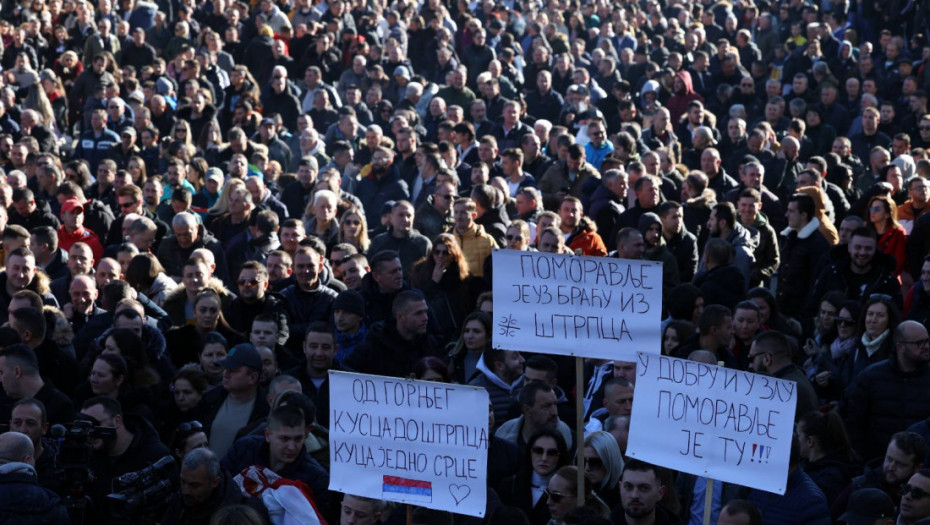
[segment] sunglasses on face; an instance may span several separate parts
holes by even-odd
[[[260,281],[256,279],[241,279],[239,280],[238,281],[238,285],[241,286],[246,286],[253,287],[258,285]]]
[[[593,457],[589,458],[585,458],[585,464],[588,468],[593,469],[598,469],[603,468],[604,465],[602,460],[598,457]]]
[[[539,446],[531,447],[531,452],[536,455],[547,457],[552,456],[556,457],[560,455],[559,449],[547,449]]]
[[[561,503],[565,498],[569,498],[569,495],[551,491],[550,492],[547,488],[544,492],[549,500],[557,504]]]
[[[906,484],[901,487],[901,496],[904,497],[910,495],[911,499],[918,500],[923,499],[930,495],[930,494],[922,489],[913,486],[909,484]]]
[[[851,318],[844,318],[838,317],[837,319],[836,317],[836,322],[839,326],[840,325],[852,326],[856,324],[855,320]]]

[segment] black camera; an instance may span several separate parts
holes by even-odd
[[[59,441],[59,448],[57,460],[60,469],[83,469],[89,467],[93,450],[92,440],[99,439],[110,440],[116,438],[116,432],[115,428],[94,426],[92,422],[84,420],[75,420],[71,425],[54,425],[51,430],[51,435]]]
[[[141,517],[151,513],[161,507],[173,491],[176,466],[174,459],[170,456],[165,456],[153,464],[138,471],[125,474],[113,480],[113,492],[107,496],[107,506],[108,514],[111,520],[138,522]]]
[[[94,505],[87,493],[87,488],[95,477],[90,467],[94,451],[93,440],[98,439],[111,440],[116,438],[116,432],[114,428],[94,426],[92,421],[78,419],[69,425],[53,424],[50,434],[58,442],[57,463],[57,476],[62,482],[60,492],[73,523],[78,524],[84,523],[85,512]]]

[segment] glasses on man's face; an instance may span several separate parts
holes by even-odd
[[[244,286],[253,287],[257,286],[260,282],[258,279],[239,279],[238,281],[238,285],[240,286]]]
[[[903,344],[908,345],[913,345],[921,348],[925,346],[930,345],[930,339],[923,339],[912,341],[902,341],[899,343]]]
[[[447,200],[452,198],[452,195],[450,194],[436,194],[435,196],[438,198],[446,199]]]
[[[909,484],[904,484],[901,488],[900,492],[902,497],[910,495],[910,499],[917,500],[923,499],[930,495],[929,493],[920,488],[913,486]]]
[[[133,207],[136,203],[132,201],[128,202],[120,202],[118,206],[122,209],[127,209]]]
[[[524,239],[525,238],[521,235],[517,235],[509,234],[505,236],[506,240],[511,241],[523,241]]]
[[[919,130],[922,131],[930,131],[930,126],[919,126]]]

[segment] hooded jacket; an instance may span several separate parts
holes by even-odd
[[[659,236],[657,245],[651,248],[647,247],[643,258],[647,260],[661,262],[663,265],[663,279],[662,283],[663,293],[663,299],[667,302],[671,290],[680,283],[679,270],[676,258],[669,249],[662,234],[662,224],[659,216],[652,212],[646,212],[639,218],[638,229],[645,236],[648,229],[655,224],[659,224]]]
[[[53,492],[39,485],[36,471],[34,467],[26,463],[15,462],[0,465],[0,523],[13,525],[26,524],[33,525],[58,524],[65,525],[71,523],[66,509],[57,495]]]
[[[678,122],[687,110],[687,104],[695,100],[703,102],[703,97],[694,90],[691,76],[688,71],[682,70],[675,74],[684,84],[684,88],[671,96],[667,103],[667,109],[669,110],[671,122]]]
[[[481,373],[469,382],[469,385],[485,388],[488,392],[494,415],[495,421],[501,422],[506,421],[508,413],[512,405],[516,404],[525,382],[522,373],[516,380],[509,384],[494,373],[487,364],[483,354],[475,367]]]
[[[651,93],[655,94],[655,102],[656,106],[661,106],[659,99],[660,84],[654,80],[648,80],[643,85],[640,94],[640,108],[646,108],[648,104],[645,98],[647,94]]]

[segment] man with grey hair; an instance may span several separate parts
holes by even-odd
[[[345,92],[350,85],[359,86],[363,85],[367,79],[368,74],[366,69],[367,63],[366,57],[361,55],[356,55],[353,59],[351,68],[346,69],[340,76],[336,88],[338,93],[343,100],[345,100]]]
[[[397,109],[408,109],[413,111],[417,111],[417,106],[423,94],[423,84],[413,81],[408,83],[405,89],[404,97],[405,98],[398,103]]]
[[[34,447],[31,439],[24,434],[17,432],[8,432],[0,435],[0,484],[5,488],[0,493],[0,521],[9,522],[63,524],[71,523],[65,507],[55,493],[39,485],[35,468]]]
[[[231,475],[221,468],[219,460],[213,452],[207,448],[197,448],[188,452],[182,461],[180,475],[180,490],[169,500],[167,509],[161,523],[206,523],[215,512],[225,506],[239,504],[243,497]]]
[[[180,280],[184,263],[197,248],[205,248],[214,254],[216,262],[216,269],[214,275],[230,285],[225,252],[223,247],[214,235],[198,224],[196,219],[189,211],[176,214],[172,220],[172,228],[173,234],[165,238],[158,247],[157,258],[165,268],[167,274]]]
[[[34,137],[38,142],[40,151],[46,153],[50,153],[57,156],[59,151],[57,139],[52,131],[41,122],[38,112],[32,109],[24,110],[20,118],[21,124],[21,135]]]

